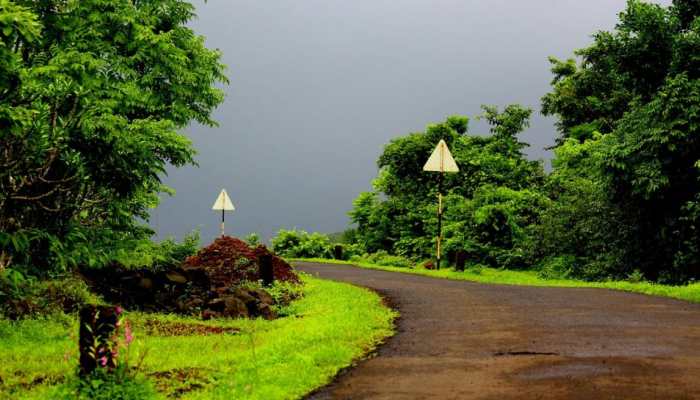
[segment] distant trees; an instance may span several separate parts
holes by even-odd
[[[349,216],[357,225],[357,239],[369,251],[383,250],[412,257],[427,257],[433,249],[436,176],[423,173],[420,168],[439,138],[448,142],[462,171],[446,177],[446,248],[467,251],[474,262],[510,267],[536,266],[550,276],[561,274],[591,279],[622,278],[640,272],[648,279],[674,283],[700,278],[700,17],[698,1],[676,0],[670,7],[630,0],[614,32],[596,32],[592,46],[576,51],[579,60],[552,60],[552,91],[542,98],[542,112],[556,117],[559,132],[552,172],[545,176],[539,164],[525,160],[517,134],[527,126],[530,111],[518,106],[509,106],[502,112],[486,106],[484,117],[491,125],[491,137],[467,136],[467,118],[459,117],[428,127],[426,131],[391,140],[378,160],[380,172],[374,184],[375,191],[359,195]]]
[[[214,84],[226,81],[218,52],[205,48],[203,39],[185,25],[193,16],[193,6],[186,1],[172,0],[143,1],[111,0],[65,1],[0,1],[0,249],[5,266],[11,263],[42,268],[99,262],[100,252],[126,241],[144,237],[149,231],[137,218],[147,219],[147,209],[158,202],[158,193],[169,190],[161,184],[160,177],[168,163],[177,166],[193,163],[194,151],[189,140],[177,132],[193,121],[213,126],[210,113],[223,100],[223,93]]]

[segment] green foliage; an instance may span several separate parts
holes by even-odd
[[[331,258],[334,250],[329,238],[325,235],[318,233],[311,233],[301,230],[287,230],[281,229],[271,241],[274,252],[284,257],[299,258]]]
[[[550,187],[551,195],[556,201],[540,232],[544,238],[544,253],[574,255],[580,268],[575,274],[593,278],[610,277],[623,279],[632,272],[632,266],[638,267],[645,278],[665,282],[683,282],[700,277],[700,216],[698,212],[700,195],[700,61],[700,9],[695,2],[677,0],[668,8],[637,0],[630,0],[614,32],[598,32],[591,47],[576,51],[582,62],[553,60],[553,91],[543,98],[543,113],[558,116],[561,136]]]
[[[261,244],[261,240],[259,234],[258,234],[254,232],[247,235],[244,239],[244,241],[251,247],[256,247]]]
[[[147,240],[141,240],[135,243],[127,249],[122,249],[115,253],[114,257],[111,261],[127,268],[137,268],[135,269],[148,268],[158,271],[167,270],[178,267],[184,262],[186,258],[197,253],[200,247],[200,232],[196,230],[186,235],[179,244],[174,238],[168,238],[158,243]]]
[[[0,272],[0,317],[4,318],[15,319],[44,316],[59,313],[76,313],[83,305],[99,303],[100,299],[91,293],[85,282],[77,277],[68,277],[51,280],[39,280],[30,275],[26,276],[17,271],[10,268]]]
[[[573,277],[574,273],[572,273],[575,268],[576,261],[576,257],[569,255],[562,256],[549,257],[544,260],[543,261],[537,275],[541,278],[550,280],[567,279]]]
[[[361,257],[355,257],[350,260],[353,261],[360,261],[378,265],[383,266],[390,266],[404,268],[413,268],[416,264],[416,263],[406,258],[399,256],[391,255],[384,251],[381,250],[371,254],[367,254]]]
[[[97,368],[88,376],[79,378],[75,378],[57,390],[56,398],[66,400],[147,400],[160,398],[157,394],[152,382],[130,370],[127,367],[119,366],[111,371],[106,368]]]
[[[111,246],[124,247],[149,236],[150,231],[139,222],[148,218],[148,209],[158,203],[158,192],[170,192],[159,180],[168,164],[179,166],[193,163],[194,151],[189,140],[178,132],[193,121],[213,126],[210,114],[223,98],[217,82],[226,82],[219,53],[206,48],[202,37],[197,36],[187,25],[194,15],[192,5],[185,1],[163,0],[144,2],[95,0],[83,1],[14,1],[0,0],[0,140],[3,150],[0,154],[0,233],[0,255],[14,264],[54,272],[78,264],[98,265],[113,257]],[[22,251],[11,241],[18,236],[32,237]]]
[[[529,188],[536,188],[545,180],[541,164],[526,160],[521,153],[525,145],[517,140],[517,134],[527,127],[531,111],[518,105],[510,105],[500,112],[496,107],[484,106],[483,118],[490,124],[492,136],[468,136],[468,117],[450,116],[444,123],[429,125],[425,131],[394,139],[386,146],[378,162],[380,173],[374,183],[375,191],[360,194],[354,202],[350,217],[357,226],[354,240],[370,253],[381,251],[415,259],[428,258],[433,254],[435,246],[434,239],[437,226],[437,192],[439,184],[439,174],[422,172],[423,165],[439,140],[445,139],[460,168],[459,173],[445,175],[442,185],[447,210],[445,215],[446,251],[467,250],[480,260],[490,263],[504,262],[510,265],[522,262],[527,229],[536,219],[537,210],[529,211],[528,207],[542,206],[543,199]],[[489,230],[505,230],[514,237],[497,239],[498,233]],[[494,191],[493,197],[486,193],[490,190]]]
[[[529,189],[515,190],[504,187],[485,185],[478,189],[471,200],[456,196],[446,198],[447,210],[445,217],[445,251],[466,251],[469,259],[492,266],[511,267],[525,267],[531,265],[537,260],[533,253],[535,229],[540,220],[540,216],[550,205],[550,200],[540,193]]]

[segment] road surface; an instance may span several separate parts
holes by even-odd
[[[370,358],[342,374],[330,385],[312,394],[309,399],[595,399],[700,399],[700,305],[669,299],[601,289],[577,288],[548,288],[481,284],[365,269],[348,266],[297,262],[298,269],[322,278],[346,282],[370,288],[381,294],[402,315],[397,322],[397,333]]]

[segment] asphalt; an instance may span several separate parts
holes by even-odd
[[[322,278],[346,282],[375,290],[400,312],[395,334],[374,355],[339,375],[333,383],[310,395],[309,399],[604,399],[700,399],[700,305],[669,299],[602,289],[576,288],[551,288],[478,284],[337,265],[310,263],[295,263],[298,269]]]

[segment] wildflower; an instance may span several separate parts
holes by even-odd
[[[115,313],[118,315],[122,314],[123,310],[124,309],[120,306],[116,306],[115,309]]]
[[[128,322],[127,320],[125,323],[124,329],[125,333],[125,345],[128,346],[133,340],[134,339],[132,331]]]
[[[107,357],[105,356],[103,356],[98,359],[99,363],[102,367],[106,366],[107,362]]]

